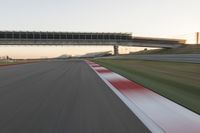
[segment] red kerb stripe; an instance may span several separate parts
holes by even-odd
[[[113,86],[119,90],[126,90],[126,91],[134,89],[135,90],[140,90],[140,91],[144,89],[144,87],[136,83],[129,80],[116,80],[112,81],[109,81]]]
[[[99,69],[95,70],[99,73],[111,73],[113,72],[107,69],[100,69],[98,70]]]
[[[93,67],[102,67],[100,65],[96,64],[94,65],[90,65]]]

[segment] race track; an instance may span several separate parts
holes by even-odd
[[[0,133],[131,133],[135,132],[140,133],[150,132],[142,123],[112,91],[84,61],[78,60],[72,60],[70,61],[53,61],[36,63],[19,65],[12,66],[0,67]]]

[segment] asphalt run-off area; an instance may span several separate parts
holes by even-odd
[[[0,133],[132,133],[134,132],[143,133],[151,132],[142,122],[118,97],[103,81],[91,68],[85,61],[77,60],[72,60],[70,61],[55,61],[43,62],[19,65],[0,67]]]

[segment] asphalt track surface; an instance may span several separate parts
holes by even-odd
[[[130,55],[120,56],[108,57],[106,58],[119,59],[132,59],[147,60],[163,61],[183,62],[190,63],[200,63],[200,54],[155,54],[153,55]]]
[[[127,107],[97,75],[84,61],[76,60],[69,61],[53,61],[19,65],[12,66],[0,67],[0,133],[135,133],[145,133],[150,132],[143,124]]]

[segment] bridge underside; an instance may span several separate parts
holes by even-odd
[[[174,48],[184,45],[182,44],[177,44],[179,43],[173,44],[161,43],[145,42],[125,41],[117,41],[109,40],[111,41],[94,40],[0,40],[0,45],[92,45],[97,46],[95,45],[106,46],[112,46],[116,45],[121,46],[131,46],[146,47],[150,47],[167,48]]]
[[[35,45],[41,45],[50,46],[54,45],[54,46],[58,45],[62,46],[63,45],[85,45],[102,46],[113,46],[114,51],[114,55],[118,55],[118,46],[129,46],[146,47],[165,48],[176,48],[181,46],[181,44],[173,44],[155,43],[146,43],[130,41],[107,41],[91,40],[92,41],[84,40],[79,40],[81,41],[76,40],[64,41],[66,40],[61,41],[61,40],[27,40],[20,41],[14,40],[9,40],[4,41],[0,41],[0,45],[22,45],[26,46]]]

